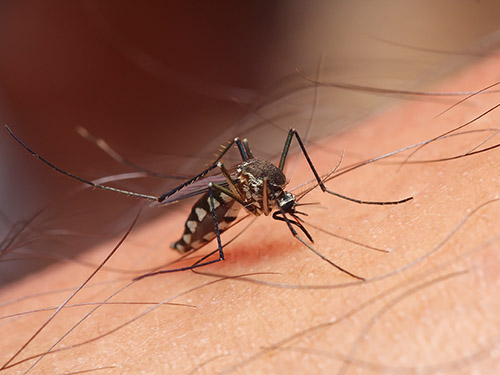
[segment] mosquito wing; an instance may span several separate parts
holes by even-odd
[[[160,206],[169,205],[188,198],[202,194],[208,191],[208,186],[210,182],[226,187],[228,187],[227,181],[225,177],[221,174],[219,175],[215,175],[203,178],[203,179],[196,181],[191,184],[186,186],[173,194],[160,203],[155,203],[152,205]]]

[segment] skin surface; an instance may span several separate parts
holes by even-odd
[[[226,261],[203,268],[199,272],[237,277],[228,279],[186,272],[150,277],[134,283],[109,301],[180,303],[190,305],[108,305],[99,307],[31,370],[33,374],[93,371],[98,374],[139,373],[203,374],[336,373],[359,374],[494,374],[500,369],[499,350],[499,218],[498,185],[499,149],[441,163],[401,165],[402,156],[368,165],[326,183],[329,189],[358,199],[384,201],[414,196],[413,201],[393,206],[360,205],[323,194],[317,189],[302,200],[320,204],[299,209],[310,214],[305,220],[319,252],[340,266],[368,280],[362,283],[344,274],[316,256],[290,235],[284,223],[262,217],[225,249]],[[338,164],[340,150],[346,150],[341,168],[355,161],[377,156],[435,137],[469,121],[498,103],[498,93],[473,98],[435,119],[436,115],[460,99],[409,101],[339,136],[309,145],[310,155],[321,175],[329,172]],[[185,206],[133,231],[106,266],[127,270],[148,269],[178,258],[167,245],[179,238],[189,207]],[[2,302],[35,293],[79,286],[96,267],[64,261],[2,289]],[[95,306],[64,308],[12,363],[44,352]],[[46,311],[2,320],[3,336],[10,339],[2,345],[1,362],[5,363],[54,312]],[[490,57],[431,90],[448,92],[481,89],[498,81],[499,57]],[[463,135],[435,142],[416,153],[410,160],[429,160],[464,154],[495,133],[490,131]],[[131,281],[133,275],[101,270],[69,304],[103,301]],[[66,291],[22,300],[2,307],[1,316],[61,304],[72,292]],[[301,155],[288,163],[289,188],[313,178]],[[98,265],[119,241],[118,237],[86,254],[85,259]],[[495,111],[463,130],[496,128],[498,115]],[[313,226],[363,244],[393,251],[388,254],[374,251],[316,230]],[[9,368],[6,373],[21,373],[35,363],[33,359]],[[222,238],[226,241],[239,231],[234,229]],[[483,148],[499,142],[493,137]],[[467,215],[482,205],[466,222]],[[175,266],[192,264],[192,260]]]

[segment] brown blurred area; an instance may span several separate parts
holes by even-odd
[[[48,158],[80,173],[85,173],[85,166],[103,161],[99,152],[76,134],[74,127],[82,126],[124,150],[189,156],[219,127],[236,120],[242,111],[230,103],[230,97],[242,95],[250,99],[256,95],[255,89],[265,83],[258,78],[260,71],[274,34],[273,27],[276,10],[267,5],[262,8],[252,7],[215,8],[208,3],[195,5],[181,2],[121,2],[13,1],[2,3],[0,13],[2,29],[0,43],[3,57],[0,61],[2,122],[9,124],[23,140]],[[40,163],[31,163],[30,173],[38,174],[46,172]],[[10,166],[9,176],[25,175],[23,168]],[[5,147],[15,146],[3,133],[2,143],[9,142]],[[19,205],[23,198],[18,195],[15,204]]]
[[[259,119],[239,122],[242,117],[252,117],[237,101],[249,106],[255,103],[271,104],[269,92],[278,92],[277,97],[282,98],[307,85],[295,72],[296,67],[313,78],[321,61],[320,78],[377,87],[415,89],[487,54],[496,44],[494,33],[500,25],[500,3],[496,1],[379,1],[375,2],[353,1],[305,2],[296,1],[206,2],[150,1],[5,1],[0,2],[0,117],[2,124],[8,124],[28,145],[61,168],[91,179],[126,170],[78,135],[74,129],[80,125],[103,138],[129,158],[169,173],[187,173],[182,164],[190,157],[201,157],[194,165],[198,167],[208,162],[217,146],[234,136],[245,136],[250,128],[260,130],[251,137],[252,143],[271,142],[269,154],[278,153],[283,140]],[[11,261],[3,263],[0,282],[14,280],[28,270],[48,264],[53,260],[43,252],[59,251],[62,258],[71,256],[95,241],[120,231],[122,222],[112,223],[138,202],[104,193],[88,191],[56,203],[35,222],[33,236],[25,240],[33,244],[40,258],[29,256],[33,261]],[[78,184],[55,173],[24,151],[3,130],[0,134],[0,153],[2,233],[7,233],[9,229]],[[313,137],[335,132],[337,128],[350,125],[384,105],[386,98],[329,90],[326,109],[319,111]],[[291,126],[307,129],[309,115],[296,117],[289,107],[276,105],[265,115],[279,120],[283,130]],[[148,193],[157,191],[160,182],[154,180],[149,183],[132,183],[124,187]],[[38,239],[46,239],[56,230],[80,235],[35,246]],[[291,104],[311,103],[313,95],[311,90],[289,100]],[[196,172],[192,164],[187,171]]]

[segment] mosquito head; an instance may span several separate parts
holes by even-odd
[[[282,211],[286,213],[293,213],[295,212],[295,208],[297,204],[296,200],[295,195],[289,192],[284,192],[280,200],[279,198],[279,203],[280,211]]]

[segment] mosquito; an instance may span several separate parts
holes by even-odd
[[[414,197],[410,197],[396,201],[367,201],[351,198],[327,189],[311,160],[303,142],[297,131],[293,128],[289,130],[277,166],[269,161],[253,157],[247,138],[242,140],[237,137],[230,141],[210,166],[166,193],[156,196],[124,190],[96,183],[77,176],[59,168],[32,150],[17,137],[8,126],[5,126],[10,135],[28,152],[56,171],[93,187],[156,202],[160,206],[202,194],[200,198],[195,202],[185,223],[184,232],[179,240],[171,244],[172,248],[182,254],[198,250],[215,238],[218,248],[189,266],[179,268],[156,271],[139,276],[135,280],[159,274],[190,270],[225,260],[221,235],[225,231],[236,221],[238,214],[242,208],[250,215],[259,216],[263,214],[267,216],[271,215],[273,219],[284,222],[294,237],[330,264],[345,274],[360,280],[364,279],[337,265],[320,254],[310,244],[314,242],[312,237],[302,223],[299,215],[307,215],[297,210],[299,204],[295,194],[285,190],[288,181],[283,171],[293,138],[295,138],[314,176],[317,185],[324,192],[358,204],[387,205],[395,205],[410,201]],[[242,161],[230,172],[221,160],[233,146],[238,150]],[[214,169],[220,170],[221,175],[207,176]],[[300,230],[307,238],[309,243],[302,238],[296,228]],[[218,253],[218,259],[207,260],[210,256]]]

